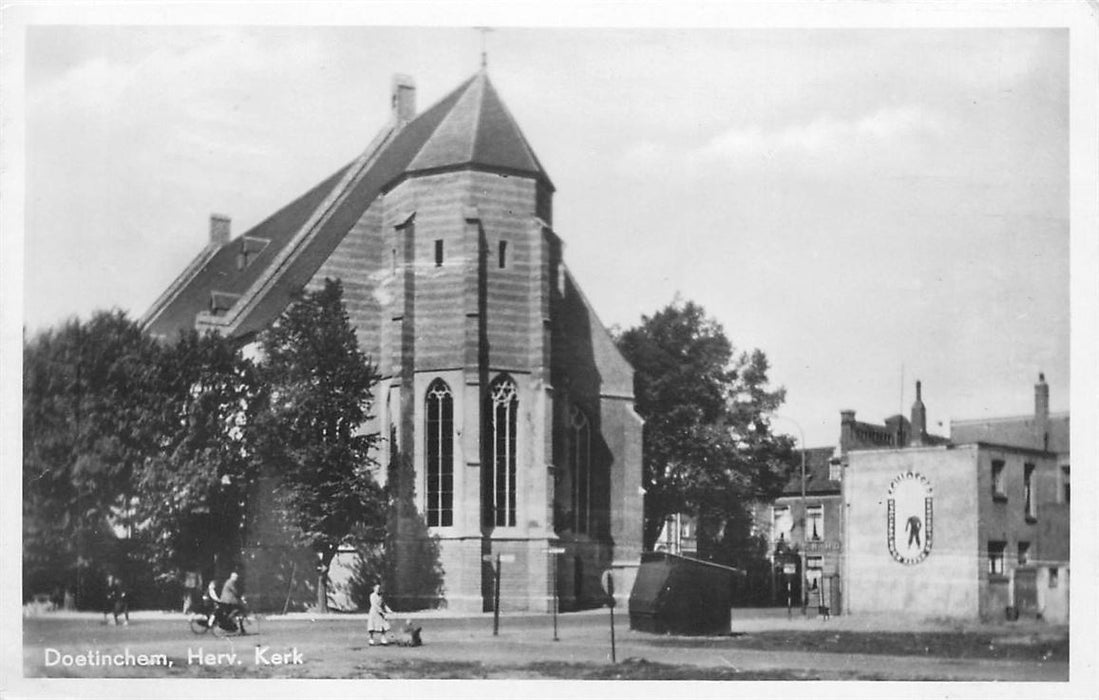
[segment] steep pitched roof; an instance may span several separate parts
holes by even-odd
[[[831,461],[837,457],[835,447],[819,447],[805,449],[806,473],[806,479],[805,486],[807,494],[839,493],[841,486],[840,481],[834,481],[829,478]],[[794,470],[788,483],[783,492],[783,498],[801,494],[801,472],[799,468]]]
[[[469,164],[510,171],[532,173],[548,180],[541,165],[485,73],[481,71],[470,81],[453,107],[428,139],[407,168],[410,173]]]
[[[390,125],[380,133],[362,155],[236,239],[219,247],[211,246],[202,251],[147,312],[141,322],[151,333],[168,336],[194,327],[200,313],[205,322],[239,338],[268,326],[286,307],[293,292],[305,285],[375,199],[406,177],[419,173],[471,168],[532,175],[553,189],[550,180],[483,70],[402,127]],[[252,242],[249,256],[241,257],[246,241]]]

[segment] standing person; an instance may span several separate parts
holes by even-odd
[[[206,591],[203,597],[204,608],[208,616],[207,626],[212,627],[215,622],[217,609],[219,602],[219,597],[216,588],[216,579],[211,579],[208,584]]]
[[[370,605],[367,622],[367,629],[369,636],[369,645],[374,646],[376,642],[374,636],[377,633],[381,635],[381,644],[387,646],[389,642],[386,633],[391,628],[387,618],[392,612],[385,603],[381,591],[381,585],[376,583],[370,596]]]
[[[115,601],[115,597],[117,593],[117,588],[113,574],[109,574],[106,577],[106,586],[104,596],[103,617],[103,624],[109,624],[109,617],[114,610]],[[118,623],[116,618],[115,623]]]
[[[108,612],[113,613],[113,624],[118,625],[120,613],[124,615],[122,625],[128,625],[129,621],[128,616],[128,600],[126,591],[120,578],[108,574],[107,581],[106,604],[104,612],[104,622],[107,623],[107,616]]]

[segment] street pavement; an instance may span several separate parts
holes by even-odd
[[[465,664],[496,668],[497,678],[521,677],[523,667],[535,662],[610,664],[612,651],[608,609],[558,615],[558,640],[554,641],[551,615],[502,614],[499,635],[494,637],[492,614],[458,615],[440,610],[407,615],[423,628],[424,646],[417,648],[369,647],[365,627],[365,616],[341,614],[318,615],[298,614],[260,618],[257,634],[239,638],[219,639],[210,635],[194,636],[181,613],[136,612],[127,628],[102,624],[102,615],[58,612],[24,619],[24,666],[27,676],[101,676],[294,677],[339,678],[383,676],[393,663]],[[630,630],[625,610],[615,612],[615,660],[639,659],[673,665],[776,673],[793,670],[805,677],[835,680],[857,678],[925,680],[1065,681],[1070,672],[1066,662],[944,658],[933,655],[907,656],[743,649],[730,637],[691,637],[655,635]],[[743,634],[778,630],[801,631],[822,630],[911,632],[988,630],[1000,635],[1056,635],[1059,629],[1034,622],[991,625],[944,620],[916,620],[897,617],[837,616],[825,620],[813,614],[802,616],[799,610],[789,617],[784,609],[734,610],[732,632]],[[174,663],[171,668],[45,666],[48,647],[62,654],[112,653],[163,654]],[[232,664],[195,662],[198,654],[236,654]],[[272,654],[285,654],[288,663],[269,667]],[[399,628],[406,616],[400,616],[394,627]]]

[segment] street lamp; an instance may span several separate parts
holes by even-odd
[[[798,431],[800,439],[801,465],[801,482],[800,497],[802,513],[802,542],[799,548],[799,554],[801,566],[801,585],[802,609],[803,615],[807,615],[807,573],[806,569],[807,561],[805,550],[808,540],[806,492],[806,445],[803,430],[798,422],[787,416],[771,413],[771,417],[784,419],[793,424]]]

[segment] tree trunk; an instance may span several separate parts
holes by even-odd
[[[318,572],[317,587],[317,607],[319,613],[329,613],[327,597],[327,566]]]
[[[321,559],[318,567],[317,590],[317,608],[318,612],[323,613],[329,612],[328,601],[328,575],[331,563],[334,558],[336,551],[335,549],[327,549],[320,553]]]

